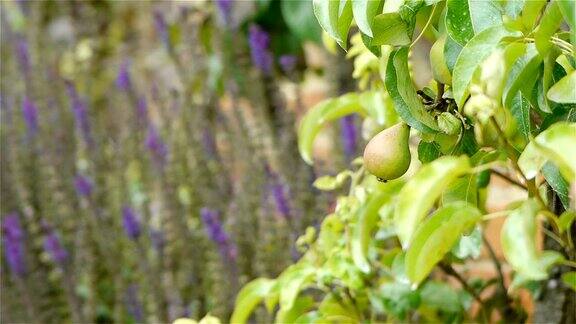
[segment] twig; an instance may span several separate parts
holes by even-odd
[[[522,189],[527,190],[527,187],[518,181],[503,173],[494,169],[489,170],[494,174],[505,180],[514,185],[521,188]]]
[[[485,235],[482,235],[482,238],[487,249],[489,255],[494,264],[495,268],[496,268],[499,280],[499,284],[501,291],[502,289],[503,294],[507,294],[507,289],[505,285],[505,281],[503,273],[501,264],[497,257],[495,252],[493,248],[490,244],[488,240],[486,239]]]
[[[484,302],[473,288],[469,286],[465,279],[449,264],[445,263],[440,263],[439,265],[442,270],[448,275],[452,276],[453,277],[461,284],[463,289],[473,296],[476,301],[481,305],[485,304],[484,303]]]

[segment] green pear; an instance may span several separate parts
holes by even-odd
[[[364,151],[364,165],[366,170],[378,178],[379,180],[384,181],[395,179],[403,175],[409,167],[411,159],[408,142],[410,130],[409,126],[401,122],[380,132],[369,141]]]

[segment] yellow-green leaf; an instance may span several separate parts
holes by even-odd
[[[276,281],[274,280],[264,278],[260,278],[252,281],[243,287],[238,294],[236,301],[235,308],[230,320],[233,323],[246,323],[246,322],[256,306],[267,296],[276,283]]]
[[[456,179],[470,171],[470,163],[467,156],[456,157],[454,156],[445,156],[435,160],[429,164],[423,166],[405,186],[401,190],[398,196],[399,197],[395,212],[394,220],[396,231],[404,249],[408,248],[414,232],[421,221],[447,186],[454,182]]]

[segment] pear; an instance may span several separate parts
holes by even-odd
[[[369,141],[364,151],[364,165],[366,170],[382,181],[393,180],[403,175],[409,167],[411,159],[408,142],[410,130],[409,126],[401,122],[380,132]]]

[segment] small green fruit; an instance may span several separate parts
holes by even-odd
[[[444,52],[444,48],[446,39],[446,36],[443,36],[435,42],[430,51],[430,62],[433,74],[435,80],[444,84],[452,84],[452,76],[448,67],[446,63]]]
[[[404,123],[400,123],[382,131],[372,138],[367,145],[364,151],[364,165],[367,171],[377,177],[382,181],[395,179],[403,175],[409,167],[411,159],[408,142],[410,130],[408,125]]]

